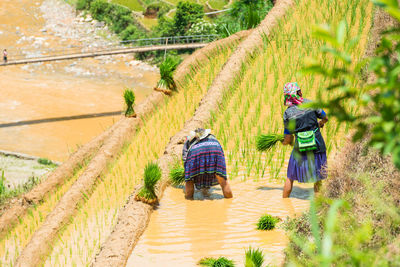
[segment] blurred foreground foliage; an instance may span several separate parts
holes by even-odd
[[[347,51],[359,41],[358,37],[346,36],[346,22],[341,22],[335,29],[328,26],[315,27],[315,37],[326,43],[321,50],[327,60],[334,60],[335,66],[329,69],[322,62],[311,61],[303,71],[307,74],[324,76],[330,83],[326,90],[335,91],[335,97],[326,99],[322,92],[318,95],[317,101],[311,104],[312,108],[325,108],[331,117],[335,117],[341,123],[346,122],[355,127],[353,142],[347,145],[329,167],[329,176],[321,193],[311,203],[310,211],[297,218],[287,220],[284,225],[288,233],[290,241],[286,251],[286,266],[400,266],[400,100],[399,65],[400,39],[400,10],[397,0],[377,0],[373,3],[391,15],[396,22],[393,27],[384,31],[374,55],[365,59],[359,64],[355,64]],[[363,76],[366,72],[369,76],[368,80]]]

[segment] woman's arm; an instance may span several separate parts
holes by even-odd
[[[294,139],[292,134],[285,134],[284,136],[284,140],[282,142],[283,145],[292,145],[293,141],[293,139]]]
[[[328,122],[328,117],[326,116],[320,120],[319,123],[319,127],[322,128],[323,128],[325,123]]]

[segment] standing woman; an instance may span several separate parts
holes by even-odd
[[[312,102],[302,97],[302,92],[296,82],[292,83],[286,83],[284,87],[284,103],[287,107],[283,117],[285,127],[283,145],[294,145],[288,164],[287,175],[283,191],[283,198],[288,198],[291,193],[294,181],[301,183],[314,183],[314,192],[318,192],[321,184],[321,180],[326,178],[326,174],[325,167],[327,162],[326,149],[325,143],[320,130],[328,120],[326,113],[321,109],[316,110],[312,109],[301,108],[301,104]]]
[[[3,57],[4,63],[7,63],[8,59],[8,54],[6,49],[4,49],[3,52]]]
[[[194,185],[198,189],[207,189],[215,185],[220,184],[225,198],[232,198],[232,192],[227,180],[225,160],[223,149],[217,139],[211,134],[210,135],[211,129],[206,129],[198,128],[188,136],[183,148],[182,158],[184,162],[185,176],[185,197],[188,199],[192,199],[194,194]]]

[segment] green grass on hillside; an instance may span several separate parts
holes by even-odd
[[[141,12],[145,10],[140,1],[138,0],[112,0],[113,3],[119,4],[125,6],[134,11]]]
[[[214,9],[216,9],[220,10],[225,8],[225,7],[229,2],[230,1],[222,0],[210,0],[208,1],[210,6]]]

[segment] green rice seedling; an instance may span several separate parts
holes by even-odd
[[[177,161],[173,166],[170,171],[169,175],[172,185],[177,186],[183,184],[185,180],[185,171],[183,166]]]
[[[259,219],[259,220],[257,224],[257,229],[260,230],[273,230],[278,222],[280,221],[280,218],[272,216],[268,214],[264,215]]]
[[[6,190],[5,182],[4,171],[3,169],[2,172],[0,180],[0,196],[4,194]]]
[[[261,267],[264,262],[264,255],[261,249],[252,249],[250,246],[245,252],[245,267]]]
[[[125,112],[125,116],[128,117],[135,117],[136,115],[134,111],[133,107],[135,100],[135,96],[133,91],[129,89],[126,89],[124,92],[124,98],[127,108]]]
[[[262,134],[256,137],[256,146],[257,150],[262,152],[265,151],[269,150],[279,141],[283,141],[284,139],[284,135],[282,134]]]
[[[158,165],[157,163],[150,162],[145,166],[144,175],[144,184],[137,195],[136,195],[135,199],[139,201],[139,200],[145,203],[151,204],[155,204],[157,201],[157,197],[155,191],[155,186],[157,182],[161,179],[161,169]]]
[[[170,57],[168,57],[161,63],[160,68],[160,75],[161,77],[155,89],[159,91],[163,91],[163,92],[167,93],[167,90],[177,91],[177,87],[175,82],[173,78],[173,74],[179,63],[179,62],[176,58]]]
[[[235,266],[233,261],[221,256],[222,257],[217,258],[207,257],[200,260],[198,264],[202,266],[213,267],[233,267]]]
[[[46,158],[40,158],[37,160],[39,164],[51,166],[58,166],[50,160]]]

